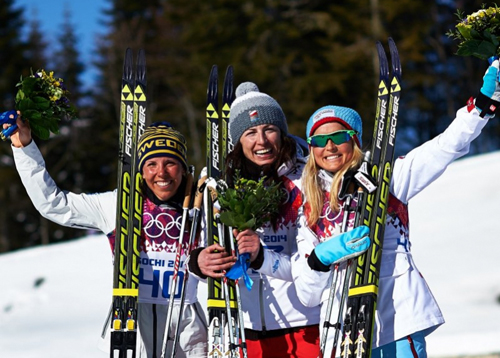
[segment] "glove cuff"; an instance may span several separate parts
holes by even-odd
[[[188,263],[189,270],[194,274],[203,279],[207,279],[207,276],[202,273],[200,268],[198,264],[198,257],[201,252],[204,248],[196,248],[191,251],[190,257]]]
[[[480,112],[480,117],[485,117],[485,115],[494,116],[496,112],[500,106],[500,102],[497,101],[485,95],[481,92],[480,91],[476,98],[475,105],[475,106]]]
[[[308,262],[309,267],[313,270],[322,272],[326,272],[330,271],[330,265],[324,265],[319,259],[316,254],[314,250],[313,250],[307,260]]]
[[[250,267],[255,270],[257,270],[261,268],[264,261],[264,250],[262,244],[260,244],[260,246],[258,254],[256,258],[252,263],[251,261]]]

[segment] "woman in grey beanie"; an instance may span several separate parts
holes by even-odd
[[[301,175],[305,162],[295,140],[288,133],[286,118],[279,104],[270,96],[261,92],[254,83],[246,82],[237,87],[235,99],[231,107],[229,129],[234,148],[226,158],[227,177],[230,182],[238,169],[241,176],[248,179],[258,179],[265,175],[269,183],[280,183],[288,195],[280,207],[280,213],[276,220],[255,231],[247,230],[238,233],[237,238],[239,254],[249,253],[251,264],[248,273],[254,283],[252,289],[248,291],[241,279],[240,281],[248,357],[292,357],[316,358],[319,353],[319,327],[320,311],[319,307],[306,307],[300,303],[293,285],[290,264],[290,255],[296,251],[296,220],[302,201],[300,182]],[[190,268],[196,275],[216,277],[213,273],[227,268],[221,258],[221,249],[213,245],[191,255]]]

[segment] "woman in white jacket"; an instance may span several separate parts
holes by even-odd
[[[234,178],[235,171],[240,170],[241,177],[257,180],[263,176],[275,183],[280,183],[287,194],[285,202],[281,205],[279,214],[274,223],[269,222],[256,231],[249,229],[239,232],[237,238],[239,254],[249,253],[251,263],[248,274],[255,284],[249,291],[240,279],[242,306],[248,358],[274,358],[283,357],[316,358],[319,352],[319,327],[320,311],[319,306],[306,307],[300,303],[293,285],[290,264],[290,256],[296,249],[296,221],[302,198],[300,187],[300,180],[304,162],[296,141],[289,137],[285,115],[277,102],[267,94],[260,92],[257,86],[250,82],[244,82],[236,89],[236,98],[231,107],[229,127],[232,141],[236,145],[227,158],[229,179]],[[224,275],[223,270],[232,267],[231,257],[217,243],[206,248],[194,250],[189,261],[191,271],[201,277],[220,277]]]
[[[165,122],[156,122],[146,129],[139,142],[138,162],[145,184],[143,188],[144,197],[143,226],[140,249],[140,265],[138,319],[139,330],[142,340],[140,357],[157,357],[161,356],[170,291],[168,285],[176,255],[175,244],[179,237],[182,203],[185,191],[187,170],[186,143],[184,136]],[[78,194],[61,190],[47,172],[43,158],[31,135],[30,125],[19,117],[16,122],[20,130],[11,135],[12,147],[17,170],[32,202],[42,216],[58,224],[75,228],[100,230],[107,235],[113,252],[115,240],[117,190],[102,193]],[[180,322],[181,328],[175,357],[206,357],[206,340],[207,335],[206,320],[197,298],[197,280],[189,279],[186,289],[186,301]],[[175,325],[179,312],[179,305],[174,305],[173,316],[169,332],[175,332]],[[186,261],[187,247],[183,246],[182,265]],[[184,242],[188,242],[189,233],[185,231]],[[168,356],[171,348],[171,343],[167,351]],[[176,292],[180,292],[180,286]]]
[[[495,61],[485,74],[483,87],[475,102],[471,99],[466,107],[459,110],[456,118],[443,133],[395,161],[390,190],[380,272],[378,297],[372,345],[372,357],[426,357],[425,337],[444,322],[440,309],[423,277],[416,267],[411,251],[408,216],[408,201],[441,175],[452,161],[468,153],[470,143],[478,136],[499,103],[491,99],[498,98],[498,61]],[[360,227],[352,231],[354,224],[354,212],[347,213],[347,228],[341,228],[345,213],[344,198],[339,196],[345,174],[358,168],[362,160],[361,141],[362,122],[357,112],[349,108],[336,106],[326,106],[315,112],[308,121],[306,133],[311,151],[302,177],[305,200],[300,214],[297,240],[298,249],[291,261],[294,280],[298,296],[302,303],[308,306],[322,305],[321,318],[325,320],[329,289],[331,282],[330,272],[332,264],[341,262],[339,268],[339,278],[331,316],[332,323],[336,322],[346,267],[345,258],[365,250],[369,244],[367,227]],[[479,108],[484,108],[487,116],[481,117]]]

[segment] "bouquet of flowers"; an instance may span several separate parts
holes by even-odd
[[[495,7],[484,8],[470,15],[465,16],[463,12],[457,10],[457,16],[460,20],[454,30],[450,30],[445,34],[459,41],[457,55],[464,56],[474,56],[484,60],[500,54],[499,50],[500,40],[500,9],[495,3]]]
[[[281,184],[279,183],[269,186],[265,186],[264,182],[266,178],[264,176],[258,181],[242,178],[237,171],[234,188],[228,188],[226,183],[222,181],[217,182],[217,196],[221,209],[220,219],[222,223],[242,231],[246,229],[256,230],[278,215],[279,211],[279,205],[283,199],[284,193],[280,188]]]
[[[221,181],[217,182],[217,193],[218,199],[221,209],[220,220],[224,224],[242,231],[248,229],[256,230],[275,217],[279,214],[279,207],[284,198],[285,194],[281,189],[281,183],[268,186],[264,185],[265,177],[263,177],[258,181],[242,178],[238,172],[236,172],[234,188],[229,188],[225,182]],[[238,260],[232,268],[227,272],[226,277],[236,280],[243,275],[246,287],[250,290],[253,283],[247,273],[250,263],[250,258],[248,253],[239,255]]]
[[[62,78],[55,78],[52,71],[47,73],[45,70],[41,69],[27,77],[21,77],[20,81],[16,86],[18,89],[15,99],[15,109],[21,111],[23,118],[29,119],[32,134],[42,139],[48,139],[51,132],[55,134],[59,134],[59,127],[58,123],[63,115],[73,119],[76,113],[68,98],[69,92],[65,87]],[[15,119],[11,121],[6,120],[5,123],[9,123],[14,127],[15,123]],[[9,137],[2,130],[2,139]],[[9,128],[9,136],[15,129]]]

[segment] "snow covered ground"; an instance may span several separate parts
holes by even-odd
[[[497,226],[500,221],[500,187],[497,182],[500,178],[500,151],[489,154],[467,158],[453,164],[446,173],[410,203],[410,221],[414,255],[418,266],[426,278],[442,309],[447,322],[428,338],[428,357],[448,357],[460,355],[500,354],[500,239]],[[104,235],[93,235],[71,242],[41,247],[0,255],[0,357],[5,358],[81,358],[106,358],[107,354],[97,348],[101,331],[111,300],[111,251]]]

